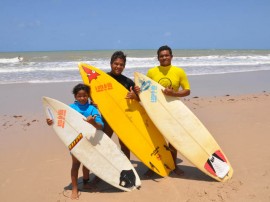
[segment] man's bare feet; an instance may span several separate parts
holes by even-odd
[[[180,176],[184,175],[184,171],[179,168],[178,169],[177,165],[173,171],[176,175]]]

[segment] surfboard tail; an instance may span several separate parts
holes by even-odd
[[[204,168],[210,173],[213,175],[218,177],[222,179],[227,175],[230,169],[230,167],[228,164],[226,159],[220,150],[218,150],[210,156],[205,164]]]

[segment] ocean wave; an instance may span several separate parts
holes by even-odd
[[[0,58],[0,64],[6,64],[15,63],[19,63],[24,59],[20,57],[16,57],[14,58]]]
[[[80,76],[78,68],[78,62],[86,63],[97,67],[106,72],[110,71],[110,57],[105,57],[103,52],[100,52],[100,58],[97,52],[92,58],[85,53],[77,52],[74,57],[74,52],[52,52],[54,53],[46,52],[45,53],[39,52],[37,53],[30,53],[24,56],[23,62],[19,61],[18,57],[4,55],[0,53],[0,83],[23,83],[34,82],[38,83],[55,82],[78,81],[80,80]],[[183,68],[188,75],[196,75],[219,74],[255,71],[270,70],[270,51],[230,51],[222,52],[218,51],[209,53],[209,51],[179,52],[176,51],[176,53],[172,60],[172,64]],[[146,50],[146,55],[144,56],[140,53],[132,55],[127,57],[126,67],[124,71],[124,74],[133,79],[133,72],[138,71],[145,74],[149,68],[159,64],[157,57],[153,55],[153,52],[149,53]]]

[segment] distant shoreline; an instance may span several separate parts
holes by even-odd
[[[189,78],[191,89],[191,95],[184,99],[189,99],[195,97],[207,97],[239,95],[257,93],[270,92],[270,71],[262,71],[258,72],[253,72],[237,73],[217,75],[188,76]],[[33,83],[11,84],[0,84],[1,95],[1,114],[20,112],[30,113],[34,111],[41,111],[41,97],[46,96],[58,99],[66,103],[70,103],[74,101],[71,91],[74,85],[83,81],[76,82],[46,83]],[[17,100],[16,105],[10,106],[10,100]],[[31,99],[25,96],[24,92],[31,96]]]

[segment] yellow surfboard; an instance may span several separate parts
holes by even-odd
[[[125,99],[128,92],[128,90],[106,73],[99,69],[89,65],[80,63],[78,65],[84,83],[90,86],[91,90],[91,96],[95,103],[97,103],[101,113],[117,135],[136,157],[141,161],[149,168],[161,176],[166,176],[175,168],[172,157],[167,144],[163,136],[155,126],[143,108],[137,100]]]

